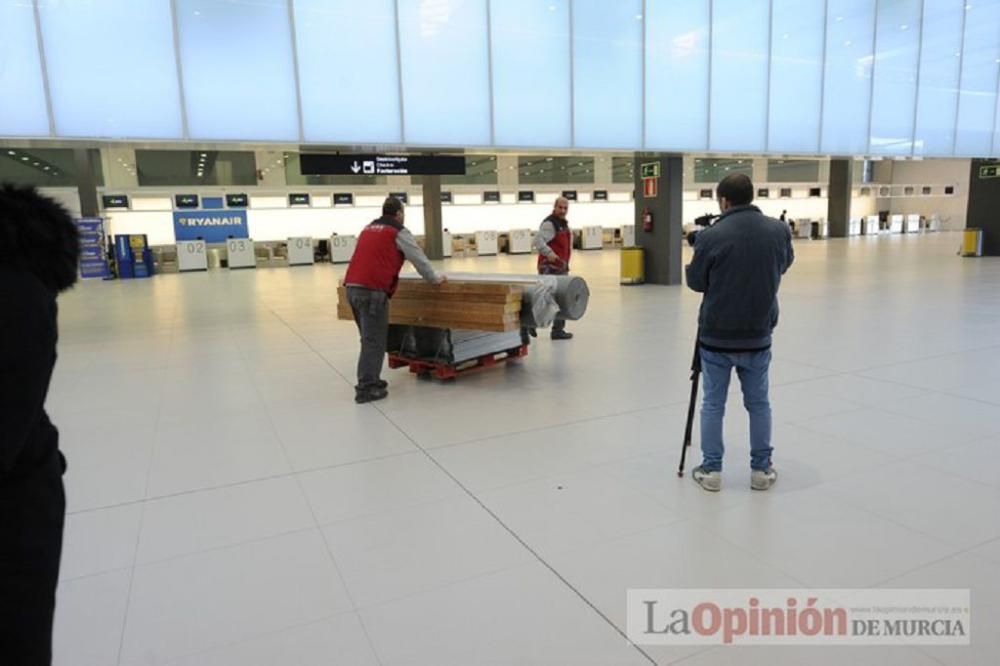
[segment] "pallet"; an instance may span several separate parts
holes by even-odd
[[[388,359],[389,368],[394,369],[404,367],[409,367],[409,371],[420,376],[430,376],[443,380],[453,380],[459,375],[486,368],[508,361],[525,357],[528,352],[528,345],[524,344],[517,348],[488,354],[457,364],[451,364],[407,357],[397,353],[389,353]]]

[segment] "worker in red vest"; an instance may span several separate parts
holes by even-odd
[[[398,277],[405,260],[409,260],[425,280],[433,284],[446,283],[446,276],[436,273],[410,231],[404,228],[404,211],[402,202],[394,197],[387,197],[382,208],[382,216],[369,224],[361,233],[344,279],[348,297],[361,337],[361,350],[358,364],[355,402],[360,404],[383,399],[387,396],[387,382],[380,379],[387,344],[388,328],[388,301],[395,292],[398,284]]]
[[[541,224],[540,229],[534,240],[534,244],[539,253],[537,265],[539,274],[546,275],[564,275],[569,273],[569,264],[572,247],[572,234],[566,218],[569,202],[565,197],[559,197],[555,202],[553,212]],[[557,317],[552,324],[551,340],[569,340],[574,335],[565,330],[565,320]]]

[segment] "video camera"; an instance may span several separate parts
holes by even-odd
[[[688,232],[686,238],[689,245],[693,247],[695,243],[697,234],[704,229],[713,225],[720,215],[716,214],[706,214],[699,217],[694,220],[694,226],[697,227]]]

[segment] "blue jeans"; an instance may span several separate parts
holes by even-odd
[[[701,443],[703,455],[703,468],[708,471],[721,471],[724,451],[723,432],[723,421],[732,368],[736,368],[742,389],[744,405],[749,414],[751,457],[751,468],[755,470],[767,470],[771,464],[771,451],[772,416],[768,395],[768,374],[771,357],[771,350],[746,353],[723,353],[700,349],[703,385],[703,401],[701,413]]]

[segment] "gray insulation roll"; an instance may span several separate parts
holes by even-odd
[[[585,314],[589,301],[589,289],[584,279],[578,276],[566,275],[524,275],[447,272],[448,279],[456,281],[469,281],[523,283],[524,288],[521,315],[521,323],[525,326],[539,328],[551,326],[556,316],[570,320],[579,320]],[[421,279],[417,273],[401,274],[400,279]]]

